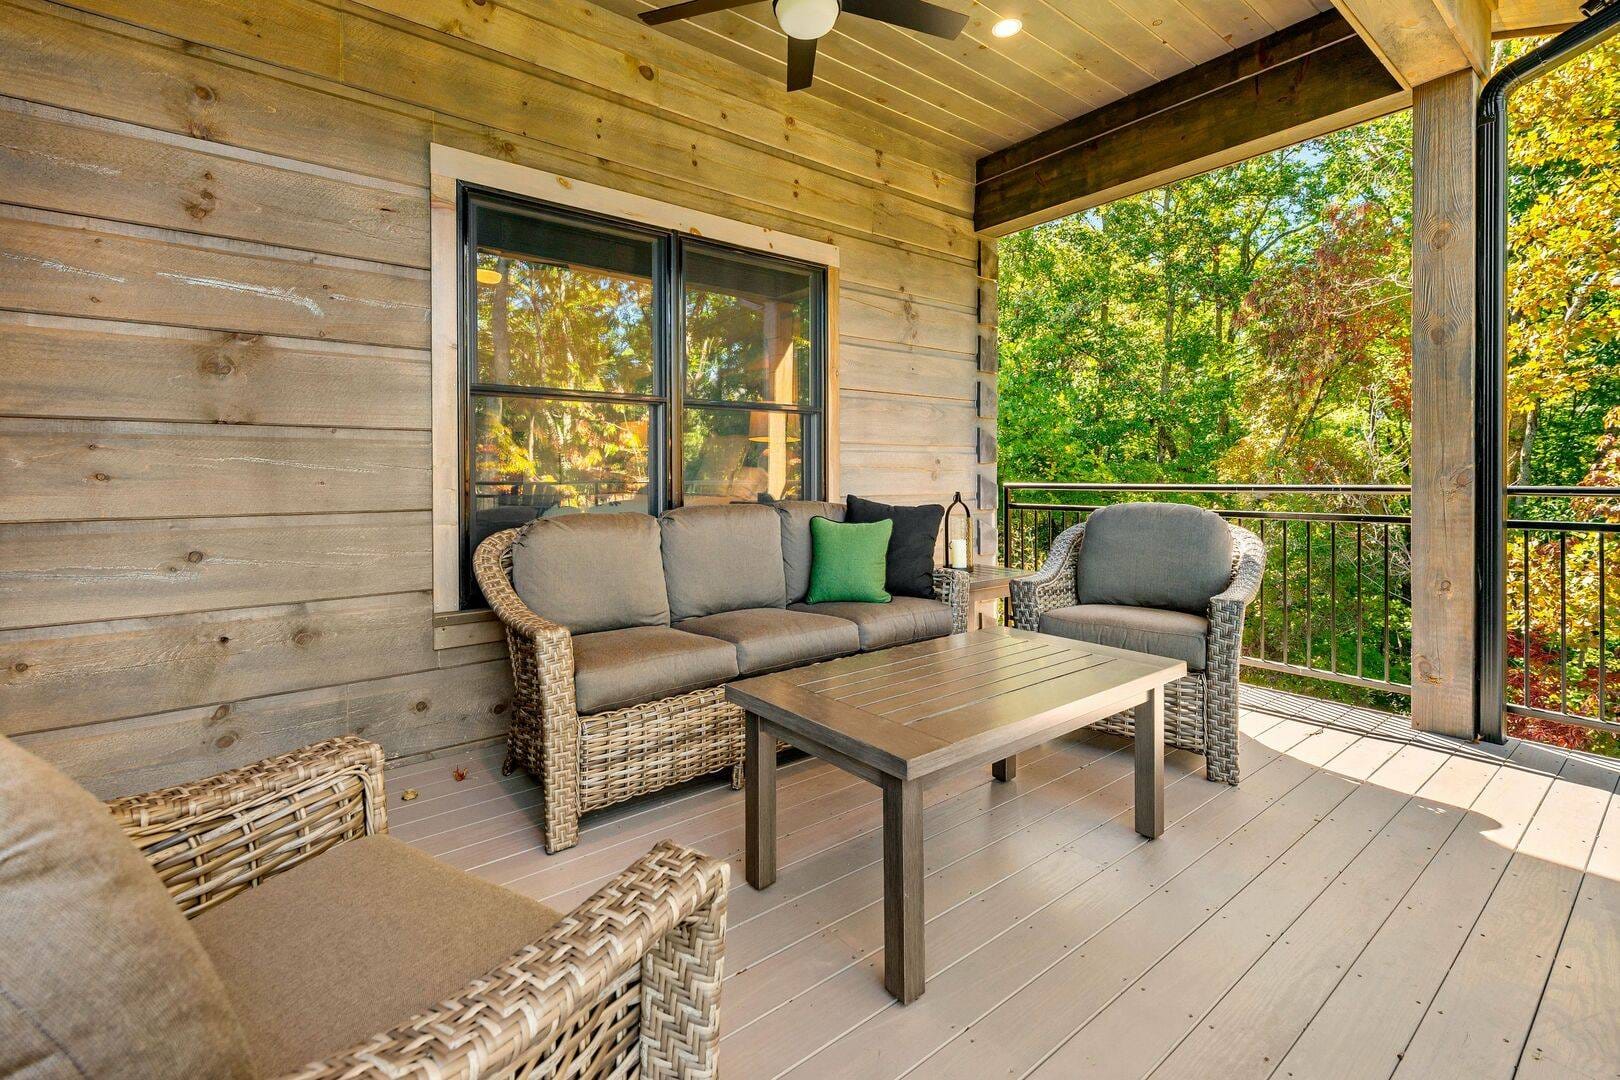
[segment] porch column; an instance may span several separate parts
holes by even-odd
[[[1411,474],[1412,718],[1415,729],[1471,739],[1474,735],[1476,671],[1474,643],[1475,579],[1475,324],[1476,284],[1475,109],[1480,87],[1479,75],[1470,67],[1413,88],[1412,397]]]

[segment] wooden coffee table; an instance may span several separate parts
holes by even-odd
[[[769,888],[776,878],[776,740],[782,740],[883,788],[885,987],[904,1004],[915,1000],[924,990],[922,787],[931,778],[992,763],[997,781],[1015,777],[1017,753],[1121,711],[1135,708],[1135,823],[1138,833],[1155,839],[1163,830],[1163,686],[1187,673],[1183,662],[1021,630],[993,627],[735,682],[727,686],[727,699],[746,710],[746,877],[755,889]]]

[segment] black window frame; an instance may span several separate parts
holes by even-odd
[[[801,417],[802,499],[824,499],[827,467],[828,333],[829,278],[827,266],[541,200],[459,180],[457,184],[457,382],[460,587],[462,611],[487,606],[472,573],[474,509],[474,401],[480,396],[647,406],[649,413],[648,464],[650,513],[657,514],[684,503],[683,432],[686,408],[790,414]],[[653,386],[650,394],[482,383],[478,381],[476,275],[478,248],[475,213],[479,205],[507,213],[529,214],[648,240],[653,244]],[[686,294],[685,257],[688,250],[707,251],[748,262],[806,272],[810,277],[810,358],[807,403],[751,402],[688,398],[685,329]]]

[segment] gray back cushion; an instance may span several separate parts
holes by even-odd
[[[670,614],[675,621],[744,608],[786,607],[786,597],[780,520],[777,511],[764,504],[691,505],[668,511],[661,518],[663,564]]]
[[[1108,506],[1092,513],[1087,521],[1077,566],[1077,591],[1079,604],[1116,604],[1167,609],[1203,615],[1210,599],[1228,586],[1232,565],[1232,541],[1229,526],[1217,515],[1201,508],[1176,504],[1136,503]]]
[[[226,1079],[256,1077],[245,1034],[218,974],[194,932],[154,872],[103,804],[55,769],[0,736],[0,1076],[21,1078],[202,1077]]]
[[[781,537],[787,600],[789,604],[802,602],[808,594],[812,552],[809,522],[814,517],[819,516],[840,522],[845,520],[845,503],[802,500],[778,501],[773,504],[780,517]]]
[[[513,547],[512,576],[514,590],[533,612],[578,634],[636,626],[669,625],[670,615],[663,575],[658,521],[645,514],[631,512],[608,514],[580,514],[543,518],[530,525]]]

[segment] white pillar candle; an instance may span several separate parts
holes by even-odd
[[[949,539],[949,563],[952,568],[965,569],[967,565],[967,540],[963,538]]]

